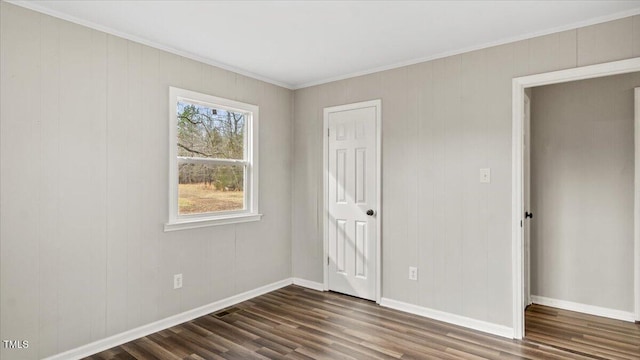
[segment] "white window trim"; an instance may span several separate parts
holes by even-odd
[[[170,86],[169,91],[169,214],[169,220],[164,226],[164,231],[172,231],[255,221],[260,220],[262,216],[259,212],[258,202],[259,196],[258,137],[259,110],[258,106],[204,94]],[[248,165],[246,169],[244,188],[246,199],[246,210],[200,214],[178,215],[178,163],[179,159],[177,155],[177,116],[176,111],[178,98],[205,105],[214,105],[218,108],[238,112],[251,113],[250,118],[246,120],[245,151],[245,160],[220,160],[221,164],[234,163],[238,165]],[[202,160],[210,163],[212,160]]]

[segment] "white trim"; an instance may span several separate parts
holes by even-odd
[[[615,75],[633,72],[636,72],[640,66],[640,57],[599,64],[573,68],[569,69],[543,73],[515,78],[514,80],[524,88],[575,81]]]
[[[382,219],[383,207],[382,188],[383,184],[382,169],[382,110],[381,99],[376,100],[377,108],[376,131],[377,132],[376,137],[377,175],[377,189],[376,193],[378,205],[377,218],[377,243],[376,247],[377,251],[376,262],[376,274],[377,278],[376,291],[376,302],[380,303],[382,296]]]
[[[459,326],[511,339],[513,334],[513,329],[507,326],[497,324],[474,319],[450,313],[432,309],[387,298],[382,298],[380,304],[381,306],[440,321]]]
[[[526,111],[529,117],[528,122],[523,125],[524,126],[523,130],[528,141],[526,148],[526,152],[522,154],[528,161],[529,172],[528,173],[530,177],[531,161],[531,125],[530,127],[531,119],[531,101],[528,95],[525,92],[524,96],[524,103]],[[526,291],[523,296],[527,306],[531,304],[531,264],[530,258],[531,248],[531,243],[530,239],[531,233],[529,227],[529,237],[523,239],[528,250],[529,261],[523,261],[523,266],[526,271],[527,276],[525,280],[526,284]],[[529,200],[530,202],[530,193],[531,183],[529,180]],[[525,209],[525,211],[532,211],[530,206],[529,209]],[[524,185],[524,178],[523,180],[523,187]],[[523,221],[523,226],[525,225]]]
[[[405,61],[383,66],[299,84],[290,84],[282,82],[244,70],[204,57],[123,32],[60,12],[40,5],[31,1],[9,0],[3,0],[9,3],[90,28],[128,40],[181,56],[229,71],[292,90],[295,90],[336,81],[393,69],[442,58],[528,39],[616,20],[640,14],[640,9],[633,9],[577,22],[570,24],[507,38],[478,45],[441,53],[434,55]]]
[[[178,163],[181,164],[191,163],[194,164],[200,164],[223,165],[238,165],[240,166],[249,165],[249,162],[244,160],[226,159],[216,159],[197,157],[189,157],[177,156]]]
[[[547,306],[572,311],[598,316],[610,318],[625,321],[634,322],[635,315],[633,312],[629,312],[590,305],[555,299],[535,295],[531,295],[532,303]]]
[[[174,87],[169,87],[169,187],[168,191],[169,201],[169,209],[168,220],[164,227],[164,231],[172,231],[254,221],[259,221],[262,216],[259,211],[259,106]],[[247,117],[245,134],[244,159],[238,160],[196,158],[182,159],[177,156],[176,135],[176,126],[177,122],[176,109],[178,99],[185,99],[191,102],[235,112],[243,113]],[[245,166],[244,193],[246,209],[237,211],[219,212],[204,214],[178,215],[178,162],[206,163],[219,164],[236,164]]]
[[[382,188],[383,184],[382,169],[383,162],[382,161],[382,113],[381,100],[377,99],[377,112],[376,129],[377,133],[376,137],[377,175],[377,190],[376,192],[378,205],[377,218],[377,243],[376,270],[377,274],[376,295],[376,302],[380,302],[382,298],[382,219],[383,207]]]
[[[228,307],[281,288],[290,285],[292,282],[291,278],[288,278],[236,295],[193,309],[123,332],[88,344],[45,358],[45,360],[59,360],[80,359],[125,343],[194,319],[223,309]]]
[[[60,19],[115,36],[147,46],[164,51],[232,72],[241,75],[249,77],[291,90],[295,88],[290,84],[284,83],[273,79],[220,62],[189,52],[181,50],[153,41],[133,35],[105,26],[45,7],[31,1],[7,0],[2,0],[15,5]]]
[[[172,222],[164,224],[164,231],[167,232],[180,230],[193,229],[212,226],[233,224],[249,222],[260,221],[263,215],[261,214],[242,214],[240,215],[232,215],[222,216],[218,218],[212,217],[204,220],[200,218]]]
[[[524,89],[530,87],[601,77],[640,71],[640,57],[624,60],[611,62],[516,78],[512,81],[512,225],[512,310],[514,339],[522,339],[524,332],[524,299],[523,240],[523,230],[521,223],[524,214],[523,189],[523,123]],[[636,201],[634,218],[635,234],[635,273],[634,292],[636,299],[636,318],[640,318],[640,264],[640,230],[640,213],[637,200],[640,199],[640,175],[637,171],[640,163],[640,146],[638,146],[638,125],[636,125],[636,138],[635,161],[636,165],[635,194]]]
[[[323,129],[322,133],[323,141],[323,163],[322,168],[323,190],[323,213],[322,220],[323,256],[322,260],[323,266],[323,286],[325,291],[329,290],[328,274],[329,263],[328,265],[329,257],[329,244],[328,240],[329,232],[328,230],[329,222],[328,218],[329,214],[328,193],[329,195],[329,183],[327,179],[327,175],[329,167],[329,160],[328,156],[329,146],[329,135],[328,137],[329,128],[328,117],[325,109],[323,112]]]
[[[292,280],[293,284],[317,291],[325,291],[323,282],[321,283],[304,279],[300,278],[293,278]]]
[[[381,99],[373,100],[336,106],[324,108],[323,113],[323,166],[322,170],[323,180],[323,244],[323,286],[324,290],[329,290],[328,275],[328,267],[327,260],[329,255],[328,242],[328,232],[329,221],[328,216],[329,210],[328,206],[329,184],[327,179],[328,175],[328,160],[329,142],[328,133],[329,127],[328,114],[331,112],[343,111],[369,107],[376,107],[376,165],[377,169],[376,174],[377,178],[376,185],[377,206],[376,213],[377,222],[376,253],[375,259],[376,263],[376,302],[380,303],[382,296],[381,284],[382,280],[382,261],[381,263],[382,251],[381,241],[382,235],[382,161],[382,117]]]
[[[635,94],[635,104],[634,108],[635,116],[635,120],[634,124],[635,130],[634,140],[635,144],[635,154],[634,158],[635,168],[635,176],[634,180],[635,190],[634,215],[634,226],[635,248],[635,320],[640,322],[640,87],[636,87],[634,92]]]
[[[513,337],[516,339],[522,339],[524,332],[524,307],[523,300],[524,294],[523,242],[524,237],[522,224],[524,207],[523,194],[523,130],[524,114],[523,110],[524,102],[524,88],[517,84],[515,78],[513,81],[513,104],[512,109],[513,113],[512,134],[512,289],[513,293],[512,308],[512,313]]]

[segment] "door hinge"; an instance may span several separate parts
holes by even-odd
[[[330,259],[328,255],[327,257],[327,265],[331,264],[330,263]]]
[[[523,227],[523,223],[522,219],[520,223],[521,227]]]
[[[329,129],[328,127],[327,132],[328,137],[330,137],[330,127]]]

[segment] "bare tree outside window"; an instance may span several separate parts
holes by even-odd
[[[178,193],[179,214],[190,214],[240,210],[245,209],[244,187],[246,170],[245,157],[245,140],[246,114],[207,106],[180,99],[177,104],[177,143],[179,188]]]

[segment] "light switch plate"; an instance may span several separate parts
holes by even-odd
[[[491,181],[491,172],[490,168],[483,168],[481,169],[480,170],[480,183],[490,183]]]
[[[174,277],[174,289],[177,289],[182,288],[182,283],[183,279],[182,274],[175,274]]]
[[[417,267],[409,267],[409,280],[418,280],[418,271]]]

